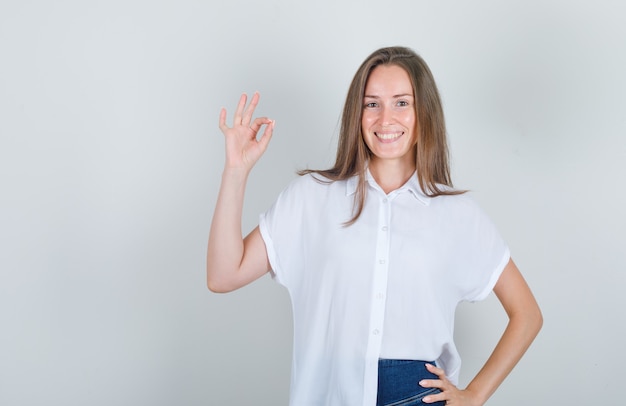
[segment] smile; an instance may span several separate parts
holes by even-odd
[[[392,140],[397,138],[404,134],[403,132],[391,132],[383,133],[375,132],[374,134],[379,138],[383,140]]]

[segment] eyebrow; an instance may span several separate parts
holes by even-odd
[[[409,97],[415,97],[411,94],[406,93],[404,94],[400,94],[392,96],[392,98]],[[366,98],[380,99],[380,96],[370,95],[365,94],[363,97]]]

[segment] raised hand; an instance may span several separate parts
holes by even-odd
[[[247,107],[247,95],[243,93],[240,99],[235,113],[232,127],[226,126],[226,118],[227,114],[226,109],[222,108],[219,119],[219,127],[225,136],[226,150],[226,158],[225,167],[233,169],[242,169],[249,172],[265,151],[273,133],[274,125],[274,121],[266,117],[260,117],[253,119],[253,114],[261,96],[256,91]],[[266,126],[261,137],[257,139],[258,133],[263,125]]]

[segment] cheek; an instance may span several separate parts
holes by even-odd
[[[415,114],[411,113],[412,114],[407,114],[403,119],[404,123],[409,127],[412,129],[415,127],[415,122],[416,122],[415,118]]]
[[[361,121],[361,125],[364,130],[370,126],[371,126],[372,120],[373,122],[371,115],[363,114]]]

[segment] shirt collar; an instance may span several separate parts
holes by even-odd
[[[391,194],[400,193],[398,192],[407,191],[420,202],[424,205],[428,207],[432,198],[424,193],[420,187],[416,173],[414,173],[405,184]],[[356,175],[346,180],[346,195],[351,195],[356,193],[359,180],[358,175]],[[366,181],[373,187],[382,190],[378,185],[368,169],[366,171]]]

